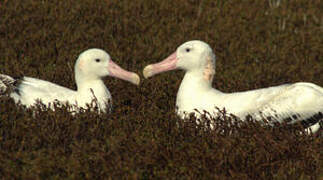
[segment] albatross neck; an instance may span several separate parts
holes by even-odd
[[[212,89],[212,82],[209,80],[205,79],[205,78],[202,71],[187,71],[185,74],[179,89],[179,92],[184,91],[188,91],[193,92],[191,91],[200,92],[208,91]]]
[[[103,79],[97,78],[91,78],[89,75],[88,77],[84,76],[76,76],[75,79],[76,79],[77,91],[81,92],[84,91],[88,91],[91,87],[93,90],[98,89],[105,89],[105,86],[102,80]]]

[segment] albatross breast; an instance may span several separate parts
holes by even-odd
[[[102,78],[109,76],[115,77],[132,83],[138,85],[140,81],[139,76],[135,73],[125,70],[112,61],[109,54],[103,50],[94,48],[85,51],[80,54],[75,64],[75,77],[77,88],[77,90],[72,90],[47,81],[29,77],[24,77],[18,80],[6,75],[0,74],[0,95],[8,95],[18,102],[29,107],[34,105],[38,101],[40,101],[49,107],[52,102],[68,103],[75,108],[87,108],[87,104],[91,104],[95,99],[99,106],[99,110],[105,112],[109,101],[111,100],[111,94],[104,84]]]
[[[237,116],[244,120],[247,115],[251,115],[258,119],[261,119],[269,117],[277,121],[281,122],[287,119],[292,123],[311,119],[313,123],[308,124],[318,127],[318,123],[323,119],[322,115],[323,107],[323,88],[314,84],[301,82],[292,84],[286,84],[278,86],[249,91],[232,93],[224,93],[212,88],[212,82],[215,71],[214,72],[216,58],[212,50],[209,45],[201,41],[196,40],[186,42],[177,48],[177,51],[164,60],[158,63],[146,66],[143,71],[145,79],[159,73],[175,69],[181,69],[186,71],[183,79],[177,94],[176,105],[178,109],[178,114],[183,118],[186,116],[184,114],[194,113],[198,115],[195,109],[201,112],[206,111],[216,116],[217,108],[221,109],[225,108],[227,112]]]

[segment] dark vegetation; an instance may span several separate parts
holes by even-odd
[[[323,86],[323,36],[322,2],[317,0],[282,1],[278,6],[278,0],[257,1],[161,0],[91,1],[93,0],[66,1],[28,0],[16,2],[0,0],[0,73],[16,76],[25,75],[48,80],[70,88],[75,88],[73,73],[74,63],[79,53],[88,48],[95,47],[105,49],[120,66],[141,74],[142,68],[147,64],[161,60],[174,51],[176,47],[188,40],[199,39],[208,42],[217,55],[216,74],[214,86],[222,91],[231,92],[271,86],[289,82],[306,81]],[[16,105],[6,97],[0,98],[0,175],[1,179],[101,179],[105,178],[156,179],[319,179],[323,177],[322,142],[321,137],[302,135],[300,128],[289,128],[285,126],[270,128],[251,122],[232,125],[229,117],[215,120],[218,125],[216,130],[211,130],[202,124],[197,125],[194,119],[183,122],[174,114],[176,93],[184,73],[178,71],[165,73],[143,81],[139,87],[109,77],[105,81],[113,96],[114,110],[111,114],[98,114],[94,112],[86,112],[73,116],[63,108],[34,113]]]

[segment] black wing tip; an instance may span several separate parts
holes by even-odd
[[[23,77],[24,76],[16,77],[12,77],[4,74],[0,74],[0,96],[2,96],[10,94],[12,92],[16,92],[14,93],[20,94],[19,92],[19,88],[17,87],[21,84]]]
[[[301,122],[305,127],[309,127],[317,123],[319,123],[322,129],[323,121],[322,123],[323,117],[323,112],[319,112],[310,117],[301,121]]]

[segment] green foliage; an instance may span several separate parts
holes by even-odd
[[[122,67],[140,73],[145,65],[162,60],[175,50],[177,46],[188,40],[199,39],[208,42],[217,55],[216,74],[214,86],[221,91],[231,92],[270,86],[288,82],[307,81],[323,86],[323,73],[322,2],[315,0],[285,1],[272,0],[264,1],[246,0],[242,1],[180,0],[93,1],[89,0],[68,1],[26,0],[18,3],[14,1],[0,1],[0,73],[16,76],[25,75],[48,80],[70,88],[75,88],[73,69],[74,63],[79,53],[86,49],[94,47],[101,48],[109,52],[114,60]],[[257,123],[249,122],[236,125],[227,125],[231,120],[216,119],[218,129],[212,131],[193,119],[183,122],[174,114],[176,93],[184,73],[170,72],[143,81],[140,87],[136,87],[126,82],[110,78],[106,78],[106,83],[113,96],[114,110],[111,114],[97,114],[93,112],[85,112],[74,116],[68,113],[65,108],[58,108],[55,112],[48,110],[36,113],[17,106],[12,101],[4,97],[0,98],[0,176],[4,179],[101,179],[105,178],[158,179],[319,179],[323,176],[322,141],[319,137],[302,135],[300,129],[292,130],[286,127],[270,128],[261,126]]]

